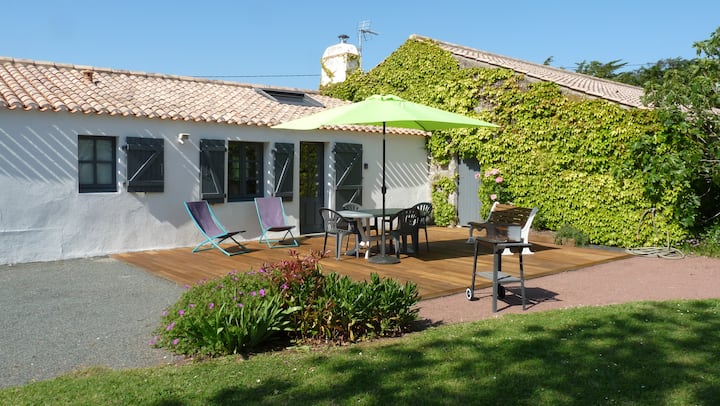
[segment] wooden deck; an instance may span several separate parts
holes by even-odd
[[[424,236],[421,236],[420,256],[401,255],[400,264],[384,265],[372,264],[362,257],[358,259],[353,256],[342,256],[340,260],[335,259],[334,252],[320,262],[324,272],[335,272],[349,276],[356,280],[366,280],[373,271],[383,277],[394,278],[402,282],[411,281],[417,284],[421,297],[425,299],[462,292],[470,285],[472,273],[473,245],[467,243],[468,229],[464,228],[429,227],[430,252],[425,250]],[[146,270],[151,273],[182,285],[195,283],[201,280],[222,276],[233,270],[243,271],[258,269],[265,263],[277,262],[288,257],[288,248],[270,249],[264,244],[251,241],[246,244],[251,252],[230,257],[223,255],[218,249],[192,253],[190,248],[136,252],[113,255],[113,257]],[[601,249],[558,246],[551,243],[533,239],[531,234],[530,241],[533,245],[534,255],[523,255],[526,279],[578,269],[596,264],[627,257],[625,252]],[[322,250],[323,236],[300,236],[300,246],[295,248],[303,257],[311,249]],[[492,256],[488,245],[478,257],[478,271],[492,270]],[[503,270],[514,274],[518,273],[518,259],[515,255],[503,257]],[[475,285],[477,289],[489,286],[488,281],[478,278]],[[328,239],[328,248],[334,248],[334,237]]]

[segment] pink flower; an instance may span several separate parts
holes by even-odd
[[[170,331],[175,326],[175,322],[174,321],[172,322],[166,327],[166,331]]]
[[[251,291],[253,292],[250,292],[251,297],[252,296],[256,296],[257,293],[255,291]]]
[[[172,344],[176,346],[179,342],[179,339],[177,338],[173,340],[172,343]]]
[[[215,305],[214,304],[213,302],[210,302],[208,306],[210,308],[208,309],[213,309]]]
[[[474,179],[479,179],[481,175],[479,174],[481,173],[475,173],[474,177],[476,178]]]
[[[490,197],[491,200],[493,201],[497,200],[497,195],[495,194],[491,194]]]
[[[503,178],[500,176],[498,176],[495,180],[496,184],[497,182],[498,184],[503,182]]]
[[[266,293],[264,289],[260,289],[259,292],[260,296],[263,297],[264,297]]]
[[[183,315],[185,314],[185,310],[183,309],[182,309],[178,311],[178,314],[182,316]]]

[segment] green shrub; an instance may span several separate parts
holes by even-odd
[[[155,345],[167,348],[178,354],[222,355],[249,352],[280,338],[291,328],[289,315],[298,309],[285,306],[278,287],[271,284],[264,271],[240,273],[234,271],[219,279],[204,281],[188,289],[174,305],[164,312],[162,321],[152,341]]]
[[[589,243],[589,238],[586,234],[574,227],[568,224],[564,224],[555,232],[555,243],[560,246],[570,239],[574,241],[575,246],[587,246]]]
[[[410,282],[402,285],[395,280],[381,278],[375,273],[371,273],[369,281],[355,282],[348,277],[332,273],[325,277],[324,295],[317,295],[323,299],[308,306],[313,314],[323,316],[317,323],[325,328],[317,330],[299,331],[306,339],[342,342],[343,341],[355,341],[370,338],[401,335],[417,317],[417,309],[413,308],[418,300],[418,292],[416,286]]]
[[[319,341],[334,342],[357,341],[376,337],[400,335],[409,328],[410,323],[417,318],[416,304],[419,298],[416,285],[409,282],[403,285],[392,279],[383,279],[372,273],[369,281],[357,282],[334,273],[323,275],[319,264],[320,252],[313,252],[301,259],[296,251],[290,251],[290,259],[271,264],[266,264],[259,270],[242,273],[234,271],[221,278],[202,282],[188,288],[177,303],[165,311],[151,344],[168,349],[178,354],[212,356],[251,352],[267,347],[279,341],[315,342]]]
[[[696,237],[687,239],[678,244],[681,250],[688,253],[692,253],[698,255],[713,257],[720,257],[720,221],[716,221],[702,232]]]

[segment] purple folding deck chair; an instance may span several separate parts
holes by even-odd
[[[266,197],[262,198],[254,198],[258,217],[262,233],[259,242],[265,242],[269,248],[292,247],[297,247],[299,244],[293,235],[291,230],[295,228],[295,225],[289,225],[287,222],[283,205],[280,197]],[[285,232],[284,236],[280,239],[269,239],[268,233],[272,232]],[[293,241],[283,244],[282,242],[288,240],[288,236]]]
[[[216,248],[226,255],[231,256],[251,251],[233,237],[237,234],[245,232],[244,230],[228,232],[218,220],[207,201],[193,201],[189,202],[185,202],[185,207],[190,217],[206,239],[196,246],[192,252],[196,252]],[[230,251],[227,250],[219,244],[227,239],[231,239],[239,247]],[[210,243],[210,247],[200,248]]]

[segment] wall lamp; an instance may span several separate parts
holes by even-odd
[[[177,137],[177,140],[179,144],[182,144],[189,139],[190,135],[189,133],[179,133]]]

